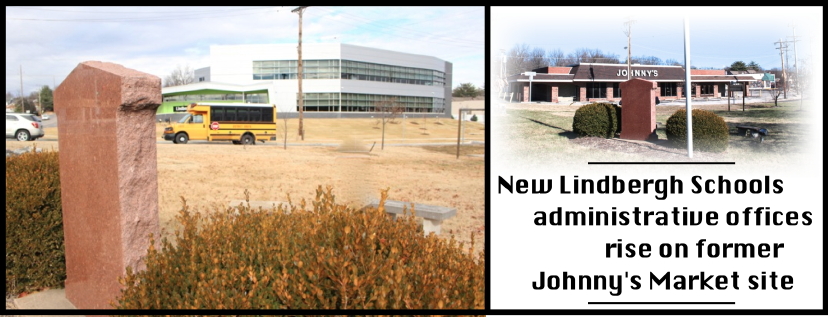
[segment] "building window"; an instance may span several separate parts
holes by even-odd
[[[613,98],[621,98],[621,94],[620,83],[614,83],[612,84],[613,92]]]
[[[676,96],[677,94],[677,83],[660,83],[660,94],[662,97],[669,96]]]
[[[701,94],[704,95],[712,95],[714,92],[713,84],[702,84],[700,85],[701,89]]]
[[[606,98],[606,83],[587,83],[587,98]]]
[[[244,94],[240,93],[212,94],[195,94],[179,95],[163,96],[163,102],[181,101],[192,102],[217,101],[221,101],[242,102],[242,100],[249,103],[268,103],[268,94],[265,92],[249,92]]]
[[[303,79],[343,79],[373,81],[434,86],[445,86],[445,73],[434,70],[361,62],[345,60],[303,60]],[[253,80],[289,80],[298,78],[298,62],[294,60],[284,60],[280,61],[253,61]]]
[[[373,112],[378,102],[394,99],[404,108],[406,113],[444,113],[445,105],[445,99],[441,98],[410,96],[378,95],[369,94],[341,93],[304,93],[304,111],[323,112],[336,112],[340,111],[340,106],[342,112]]]

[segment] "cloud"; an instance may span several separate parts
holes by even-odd
[[[24,94],[45,84],[59,83],[81,62],[89,60],[107,61],[162,77],[180,65],[188,65],[193,68],[208,67],[209,45],[290,43],[298,41],[298,15],[289,11],[295,7],[6,7],[6,89],[18,95],[20,88],[19,68],[23,68]],[[479,7],[308,7],[303,16],[303,42],[337,42],[433,56],[455,63],[455,83],[460,77],[483,86],[484,8]],[[477,63],[469,62],[475,56],[481,60]]]

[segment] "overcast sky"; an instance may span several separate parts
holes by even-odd
[[[47,85],[54,89],[80,62],[94,60],[114,63],[163,78],[178,66],[196,68],[207,67],[210,45],[298,43],[298,15],[290,12],[297,6],[278,7],[6,7],[6,91],[18,95],[21,89],[21,67],[23,91],[26,95]],[[468,82],[480,87],[484,85],[485,7],[308,7],[303,14],[303,43],[342,43],[433,56],[453,63],[453,86]]]
[[[822,59],[823,7],[491,7],[491,49],[494,56],[499,56],[501,48],[507,52],[516,45],[527,44],[531,49],[541,48],[547,51],[559,49],[566,55],[582,48],[591,49],[618,56],[620,61],[625,61],[627,41],[625,22],[633,19],[631,30],[631,56],[655,56],[664,61],[671,59],[684,63],[684,17],[688,19],[689,29],[691,65],[702,68],[712,67],[721,68],[739,60],[746,62],[754,61],[763,68],[768,69],[782,67],[777,41],[793,40],[795,31],[797,56],[800,60],[812,54],[817,58]],[[793,43],[790,47],[790,63],[794,60]]]

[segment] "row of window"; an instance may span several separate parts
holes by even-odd
[[[420,113],[443,113],[445,106],[445,100],[441,98],[406,96],[378,95],[364,94],[342,93],[340,98],[340,94],[336,93],[306,93],[304,96],[304,110],[309,111],[332,112],[373,112],[380,103],[392,100],[405,110],[403,112]]]
[[[235,121],[258,122],[273,122],[273,107],[247,107],[235,106],[229,107],[213,106],[211,109],[211,121]]]
[[[268,97],[267,93],[248,93],[243,95],[242,93],[233,93],[229,94],[199,94],[181,95],[165,96],[163,102],[180,101],[195,102],[208,101],[243,101],[250,103],[268,103]]]
[[[406,96],[380,95],[348,93],[329,92],[331,93],[304,93],[304,111],[341,112],[372,112],[379,103],[392,100],[404,108],[404,112],[417,113],[443,113],[445,108],[445,98]],[[213,107],[214,114],[224,121],[233,121],[239,118],[246,118],[250,115],[259,116],[251,111],[237,112],[231,109],[242,109],[237,107]],[[224,100],[236,100],[234,99],[219,99],[221,95],[180,95],[165,97],[163,101],[186,101],[190,102]],[[246,95],[247,101],[255,103],[269,103],[267,93]],[[269,113],[262,112],[262,121],[272,120],[272,109],[268,108]],[[227,94],[224,98],[234,94]]]
[[[586,88],[587,98],[608,98],[606,93],[607,91],[607,83],[587,83]],[[660,96],[677,96],[677,91],[678,83],[672,82],[658,83],[660,91]],[[613,94],[612,98],[621,98],[621,90],[619,87],[619,83],[611,83]],[[701,84],[702,94],[708,94],[708,90],[710,95],[713,93],[713,84]]]
[[[353,61],[343,60],[340,66],[340,60],[303,60],[303,79],[344,79],[389,82],[422,85],[445,86],[445,73],[436,70],[388,65]],[[253,61],[253,80],[289,80],[298,78],[298,64],[296,60],[281,60],[277,61]]]

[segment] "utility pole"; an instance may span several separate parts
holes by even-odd
[[[21,64],[20,67],[20,95],[21,109],[22,113],[25,113],[25,103],[23,99],[24,94],[23,85],[22,66]]]
[[[797,92],[799,93],[800,101],[800,111],[802,104],[803,92],[801,88],[800,79],[798,68],[798,63],[796,49],[797,36],[795,34],[795,26],[790,26],[794,29],[792,31],[794,36],[790,36],[794,39],[789,42],[793,42],[794,56],[794,67],[797,86]]]
[[[783,99],[787,99],[787,87],[788,83],[787,78],[784,61],[784,51],[787,47],[787,42],[783,42],[781,38],[780,39],[776,44],[779,44],[779,48],[775,48],[780,50],[780,58],[782,66],[782,81],[784,86],[783,91],[784,94]],[[779,88],[778,86],[777,89]]]
[[[304,140],[303,117],[304,104],[303,99],[303,93],[302,86],[303,74],[302,51],[302,17],[304,9],[308,6],[301,6],[292,10],[293,13],[298,13],[299,18],[298,45],[298,72],[297,76],[298,82],[298,97],[299,119],[299,123],[298,132],[302,140]]]
[[[627,79],[630,80],[631,78],[631,26],[635,21],[636,20],[627,19],[629,20],[623,24],[628,28],[624,32],[628,39],[627,52],[628,50],[627,67],[628,65]]]

